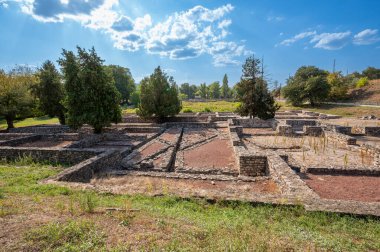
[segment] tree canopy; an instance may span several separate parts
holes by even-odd
[[[61,124],[65,124],[65,112],[66,110],[63,104],[64,99],[65,95],[64,88],[60,75],[55,66],[50,60],[44,62],[41,68],[38,70],[37,75],[39,80],[33,88],[33,93],[37,96],[38,100],[39,109],[43,112],[51,117],[57,116]]]
[[[17,118],[24,118],[31,115],[32,109],[34,105],[34,101],[33,97],[31,93],[31,87],[36,83],[37,79],[30,69],[26,67],[16,67],[8,73],[6,73],[2,70],[0,70],[0,115],[6,119],[7,123],[8,129],[14,128],[14,120]]]
[[[61,66],[65,81],[65,87],[67,95],[65,102],[68,112],[68,125],[76,130],[84,124],[88,124],[93,127],[95,133],[100,133],[104,127],[109,126],[111,122],[117,123],[121,121],[120,95],[115,86],[113,78],[105,69],[103,65],[103,61],[96,53],[94,48],[88,51],[77,46],[77,56],[71,51],[63,50],[62,57],[58,62]]]
[[[169,116],[173,116],[179,113],[182,107],[178,95],[177,87],[175,82],[173,78],[168,76],[162,71],[160,67],[158,67],[153,71],[155,72],[149,76],[151,77],[146,77],[141,81],[140,86],[141,90],[140,97],[140,102],[137,114],[145,118],[154,118],[160,121],[164,120],[165,117]]]
[[[237,110],[238,113],[243,116],[258,117],[262,119],[269,119],[274,117],[275,113],[279,108],[270,92],[268,90],[266,81],[262,77],[258,77],[261,72],[260,69],[260,60],[255,58],[252,56],[247,58],[243,67],[243,73],[240,82],[236,86],[236,91],[238,99],[241,103]]]
[[[305,102],[309,102],[312,107],[319,102],[324,100],[328,97],[330,89],[330,85],[328,84],[327,79],[328,72],[313,66],[301,66],[297,71],[294,76],[289,78],[287,81],[287,86],[285,86],[283,91],[285,98],[294,105],[301,105]]]
[[[135,82],[129,69],[129,68],[124,67],[116,65],[107,65],[109,66],[105,66],[105,69],[110,72],[113,78],[117,89],[121,95],[121,102],[124,103],[130,103],[130,98],[132,93],[135,91],[136,87]]]

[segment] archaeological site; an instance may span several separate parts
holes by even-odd
[[[32,126],[16,128],[0,134],[0,159],[12,160],[26,155],[39,162],[50,162],[62,164],[68,167],[62,172],[41,182],[74,187],[94,189],[102,192],[155,195],[170,194],[185,198],[190,197],[198,197],[210,200],[235,200],[269,204],[303,205],[308,210],[380,216],[380,131],[379,120],[344,119],[337,116],[305,111],[277,111],[275,118],[269,120],[241,117],[233,113],[184,113],[168,119],[165,123],[159,124],[148,120],[144,120],[133,114],[124,115],[122,123],[113,125],[100,134],[93,134],[90,127],[82,127],[79,131],[74,131],[65,126],[55,125]]]

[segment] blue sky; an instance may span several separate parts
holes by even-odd
[[[128,67],[137,81],[153,72],[158,64],[176,79],[177,83],[189,82],[193,84],[210,83],[217,80],[221,81],[225,72],[229,77],[231,86],[240,79],[241,66],[245,58],[253,53],[258,57],[263,57],[268,78],[283,82],[302,65],[314,65],[331,71],[334,58],[336,62],[336,69],[344,72],[360,71],[369,66],[380,67],[380,1],[374,0],[330,0],[308,1],[304,0],[252,1],[225,1],[205,0],[201,1],[153,0],[0,0],[0,68],[8,70],[16,64],[27,64],[39,67],[46,59],[57,61],[63,48],[74,51],[76,45],[87,48],[94,46],[100,56],[109,64],[116,64]]]

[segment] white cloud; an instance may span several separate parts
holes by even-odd
[[[296,35],[288,39],[283,40],[278,44],[276,46],[280,45],[285,46],[289,46],[299,41],[304,39],[308,39],[309,43],[314,44],[313,48],[319,48],[329,50],[337,50],[342,48],[349,43],[351,35],[350,31],[334,33],[323,33],[319,34],[315,31],[309,31],[307,32],[303,32]]]
[[[63,22],[67,19],[76,21],[85,27],[101,31],[109,35],[114,42],[115,47],[122,50],[135,51],[143,49],[149,53],[180,60],[197,57],[203,54],[210,54],[214,60],[214,65],[219,66],[239,63],[236,58],[246,55],[249,51],[245,49],[245,45],[225,40],[229,33],[228,29],[232,21],[224,17],[235,8],[229,3],[214,9],[209,9],[199,5],[185,11],[174,13],[161,22],[154,24],[149,14],[134,19],[121,14],[117,7],[120,0],[57,0],[53,1],[41,0],[14,0],[20,5],[23,12],[42,22]]]
[[[351,33],[350,31],[346,31],[348,32],[332,33],[324,33],[317,35],[316,34],[310,42],[311,43],[317,43],[313,46],[316,48],[320,48],[330,50],[338,50],[344,47],[349,41]]]
[[[378,35],[378,30],[376,29],[366,29],[356,34],[354,37],[353,43],[357,45],[368,45],[373,44],[379,41],[380,41],[380,37]]]
[[[298,34],[291,38],[283,40],[284,41],[280,42],[280,45],[288,46],[300,40],[308,37],[312,37],[316,35],[318,33],[315,31],[309,31],[307,32],[303,32]]]

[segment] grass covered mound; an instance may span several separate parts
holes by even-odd
[[[19,160],[13,164],[0,164],[0,242],[5,250],[65,251],[94,251],[105,250],[116,251],[135,250],[202,251],[303,250],[326,250],[347,251],[380,250],[380,220],[372,217],[358,217],[328,213],[307,212],[301,207],[257,205],[241,202],[230,202],[220,201],[211,203],[201,199],[182,199],[169,195],[158,197],[150,197],[139,195],[115,195],[90,191],[71,189],[54,185],[39,184],[39,181],[62,171],[65,167],[44,165]]]

